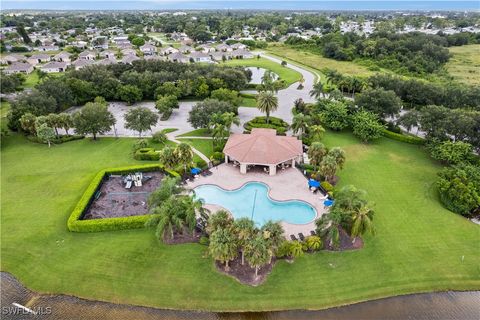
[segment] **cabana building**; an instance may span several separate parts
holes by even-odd
[[[285,168],[290,166],[294,167],[296,161],[301,161],[303,153],[302,142],[295,137],[281,136],[276,136],[276,129],[253,128],[250,134],[232,134],[229,138],[223,150],[226,163],[232,162],[239,165],[241,173],[246,174],[249,168],[259,166],[263,167],[271,175],[275,175],[277,171],[277,167]]]

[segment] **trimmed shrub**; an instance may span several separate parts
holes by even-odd
[[[202,159],[200,159],[195,162],[196,167],[203,169],[209,168],[208,167],[207,162]]]
[[[151,140],[152,138],[152,142],[157,143],[161,143],[163,144],[167,142],[168,140],[167,136],[166,138],[166,133],[163,131],[158,131],[153,134]]]
[[[160,155],[159,157],[159,152],[156,152],[154,148],[141,148],[136,151],[134,155],[134,159],[137,160],[155,161],[159,161]]]
[[[52,144],[59,144],[71,141],[80,140],[85,138],[85,136],[81,135],[62,135],[57,138],[55,138],[52,140],[51,141]],[[36,136],[27,136],[27,139],[32,142],[36,143],[47,144],[44,142]]]
[[[153,165],[140,165],[117,168],[110,168],[102,170],[95,176],[77,204],[71,214],[67,222],[68,230],[74,232],[92,232],[118,230],[141,228],[143,228],[146,221],[151,215],[134,216],[117,218],[94,219],[88,220],[81,220],[84,213],[90,205],[95,194],[106,176],[112,174],[123,174],[140,171],[141,172],[159,171],[161,170],[172,176],[179,177],[178,173],[166,170],[159,164],[155,164]]]
[[[321,186],[327,193],[333,191],[333,186],[327,181],[323,181],[322,183],[321,181]]]
[[[134,153],[138,150],[140,149],[147,148],[148,146],[148,142],[144,139],[137,139],[132,146],[132,150]]]
[[[214,152],[211,157],[212,160],[224,161],[225,159],[225,155],[221,152]]]
[[[388,138],[399,141],[417,145],[423,145],[425,144],[425,140],[419,137],[407,135],[405,135],[389,131],[385,129],[384,131],[383,129],[383,135]]]
[[[247,133],[250,133],[253,128],[269,128],[274,129],[276,130],[278,135],[285,135],[287,131],[289,126],[286,122],[279,118],[274,117],[270,117],[269,119],[269,123],[267,125],[266,121],[266,117],[264,116],[259,116],[261,117],[256,117],[253,119],[249,121],[244,124],[244,128]]]

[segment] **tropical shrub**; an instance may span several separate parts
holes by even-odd
[[[137,160],[157,161],[159,160],[160,156],[159,157],[159,152],[156,152],[154,148],[141,148],[137,150],[136,150],[134,154],[134,159]]]
[[[247,133],[250,133],[253,128],[269,128],[274,129],[276,130],[278,135],[285,135],[287,131],[289,126],[288,123],[283,120],[279,118],[269,116],[269,121],[268,125],[265,116],[259,116],[249,121],[244,124],[244,128]]]

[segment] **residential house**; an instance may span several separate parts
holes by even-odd
[[[108,50],[104,51],[103,51],[99,53],[99,56],[102,58],[106,58],[110,59],[111,58],[115,58],[115,52]]]
[[[200,52],[192,52],[190,55],[194,62],[212,62],[210,55],[206,53]]]
[[[140,51],[145,55],[155,55],[156,53],[157,48],[154,45],[147,43],[140,47]]]
[[[121,51],[121,52],[123,56],[132,55],[136,56],[137,55],[137,51],[134,49],[124,49],[122,50]]]
[[[108,39],[106,36],[96,36],[92,41],[92,45],[94,49],[105,50],[109,48]]]
[[[179,50],[170,46],[169,47],[163,48],[160,50],[160,54],[163,55],[170,55],[170,54],[179,52]]]
[[[151,55],[150,56],[146,56],[145,55],[144,60],[150,61],[148,60],[152,60],[165,61],[166,59],[166,57],[165,56]]]
[[[121,61],[122,62],[126,64],[132,64],[134,60],[135,61],[140,60],[140,58],[135,55],[127,55],[123,57]]]
[[[62,62],[52,61],[40,67],[40,70],[47,73],[52,73],[65,72],[67,68],[68,64],[66,62]]]
[[[48,46],[42,46],[38,47],[38,51],[46,52],[51,51],[55,51],[59,50],[59,47],[55,45],[52,45]]]
[[[173,53],[167,56],[167,59],[172,62],[183,63],[188,63],[189,61],[189,57],[179,52],[175,52],[177,53]]]
[[[231,47],[234,50],[246,50],[247,48],[247,46],[241,43],[234,43],[236,44],[232,44]]]
[[[116,61],[115,57],[104,58],[106,59],[97,60],[95,63],[95,65],[108,65],[115,64],[117,63],[117,59]]]
[[[233,51],[232,47],[227,44],[223,43],[220,44],[216,46],[216,50],[222,52],[231,52]]]
[[[2,71],[6,74],[13,74],[20,73],[27,74],[31,73],[34,69],[32,65],[28,63],[22,62],[14,62],[5,69]]]
[[[206,54],[211,53],[209,52],[214,52],[216,51],[215,48],[208,44],[205,44],[201,45],[196,48],[197,50],[202,52]]]
[[[218,51],[210,54],[211,58],[215,61],[220,61],[232,59],[232,57],[231,52],[224,52]]]
[[[254,56],[250,51],[239,49],[232,51],[232,57],[239,59],[247,59],[254,58]]]
[[[78,55],[78,59],[83,60],[95,60],[96,58],[96,53],[89,51],[83,51]]]
[[[2,58],[2,64],[11,64],[17,62],[26,61],[25,56],[21,55],[11,54],[12,55],[8,55]]]
[[[50,55],[46,54],[35,54],[27,58],[27,62],[33,65],[34,66],[40,63],[47,62],[51,60],[51,59]]]
[[[130,49],[134,46],[129,42],[121,42],[123,43],[118,43],[117,46],[119,49]]]
[[[63,51],[53,57],[53,60],[56,61],[61,62],[65,62],[70,63],[71,61],[71,54],[67,52]]]
[[[87,66],[89,66],[93,64],[94,62],[94,60],[82,59],[77,59],[71,64],[74,66],[75,70],[79,70]]]
[[[86,41],[78,40],[79,41],[74,41],[70,44],[73,46],[77,48],[84,49],[87,47],[88,43]]]
[[[179,47],[179,51],[184,54],[187,54],[195,51],[193,47],[186,45],[181,45],[183,46]]]

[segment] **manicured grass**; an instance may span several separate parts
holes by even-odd
[[[192,131],[176,136],[178,137],[211,137],[211,134],[208,129],[202,128],[198,129],[196,129]]]
[[[40,80],[37,72],[35,71],[33,71],[33,72],[28,75],[27,74],[26,80],[23,85],[24,88],[33,88]]]
[[[249,107],[256,108],[257,106],[257,102],[255,98],[251,97],[243,97],[240,106],[243,107]]]
[[[6,129],[7,127],[7,118],[10,108],[10,104],[8,101],[4,101],[0,100],[0,128],[2,129]]]
[[[280,64],[265,58],[256,59],[256,57],[251,59],[238,59],[228,60],[222,64],[234,66],[257,67],[266,69],[270,70],[278,75],[282,79],[286,81],[287,85],[290,85],[300,80],[302,76],[301,73],[287,67],[284,67]]]
[[[363,66],[347,61],[338,61],[333,59],[325,58],[322,56],[295,48],[295,49],[280,43],[270,44],[266,51],[279,57],[287,58],[295,62],[309,67],[320,72],[324,68],[334,69],[343,74],[359,76],[369,76],[374,73]]]
[[[213,140],[211,139],[196,139],[180,138],[179,141],[188,143],[189,144],[209,158],[210,158],[213,153]]]
[[[449,50],[453,55],[450,59],[446,66],[449,73],[457,80],[468,84],[475,85],[480,85],[480,44],[473,44],[475,45],[470,45],[455,47],[450,47]]]
[[[146,229],[85,234],[67,232],[67,218],[94,175],[103,168],[136,164],[130,154],[132,139],[103,138],[96,142],[85,139],[52,147],[28,142],[24,137],[15,134],[3,139],[1,147],[1,213],[1,269],[12,273],[29,288],[42,292],[71,294],[92,299],[167,308],[229,310],[315,309],[387,296],[434,290],[478,290],[480,286],[478,245],[480,238],[480,227],[445,209],[439,203],[434,184],[439,166],[432,162],[420,147],[385,139],[370,145],[362,145],[348,133],[327,133],[324,142],[329,146],[342,146],[347,152],[346,168],[340,173],[340,185],[353,184],[368,191],[368,197],[375,203],[377,236],[365,238],[366,245],[362,250],[351,252],[323,252],[298,258],[292,265],[280,260],[264,285],[255,288],[243,285],[233,279],[216,272],[211,259],[204,256],[206,247],[198,244],[164,246],[155,239],[154,231]]]
[[[177,131],[179,129],[177,128],[165,128],[167,129],[163,129],[162,132],[164,132],[166,134]]]

